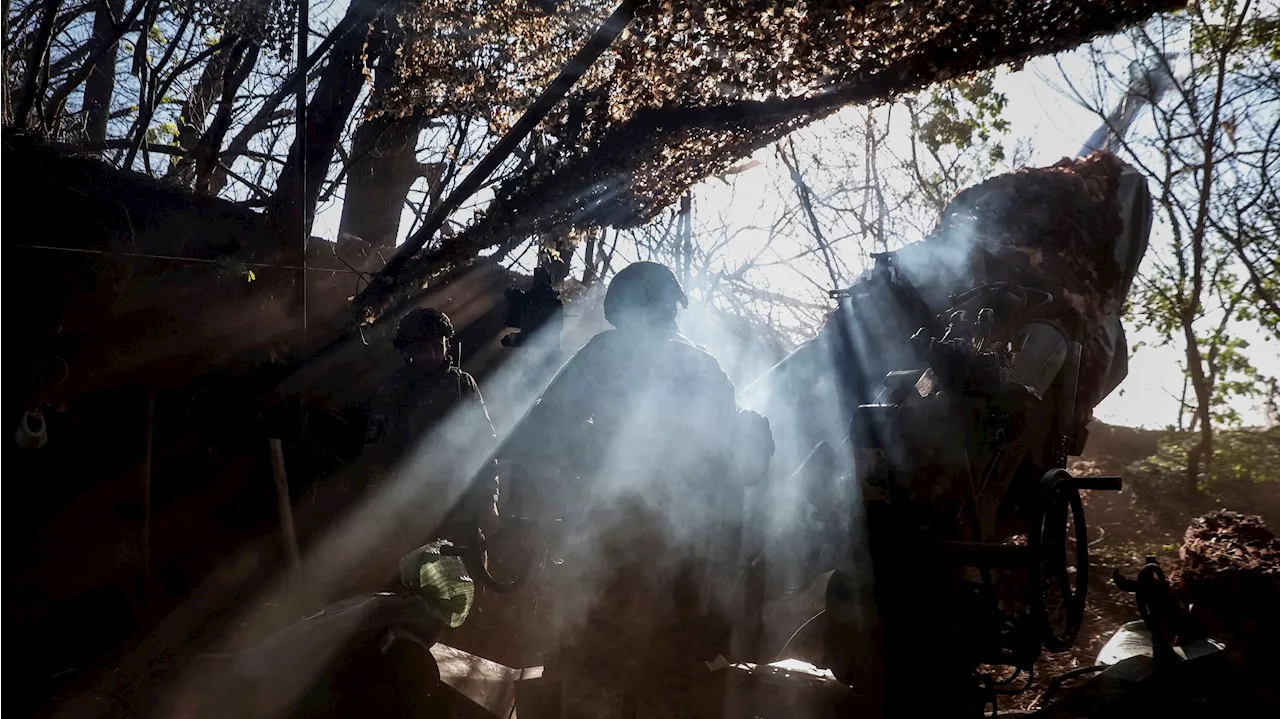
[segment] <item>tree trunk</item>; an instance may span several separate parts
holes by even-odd
[[[554,236],[541,238],[543,248],[539,252],[538,265],[546,269],[552,280],[553,286],[559,287],[569,275],[575,248],[568,231],[561,230]]]
[[[295,139],[279,177],[278,184],[268,211],[269,219],[265,227],[280,240],[305,236],[314,221],[315,209],[329,167],[342,135],[343,130],[356,104],[364,79],[362,59],[366,50],[367,34],[358,30],[341,36],[333,45],[326,64],[307,107],[305,134],[305,157],[301,156],[299,142]],[[387,0],[354,0],[348,8],[348,19],[353,14],[359,16],[355,28],[371,23]],[[301,187],[296,177],[305,168],[305,188]],[[298,210],[298,203],[302,203],[306,218]],[[304,227],[296,226],[301,220]]]
[[[269,127],[273,122],[293,114],[296,110],[281,109],[281,105],[288,99],[295,97],[300,84],[306,83],[313,69],[326,57],[337,40],[354,32],[365,15],[348,12],[341,22],[333,28],[323,41],[307,55],[305,60],[287,76],[284,82],[265,98],[253,117],[246,122],[228,145],[225,153],[232,158],[242,156],[249,148],[250,142]],[[211,195],[220,193],[228,178],[225,170],[217,171],[211,183]]]
[[[87,141],[96,146],[105,142],[111,110],[111,105],[115,84],[115,72],[119,43],[111,40],[115,33],[115,17],[124,9],[121,0],[104,0],[95,12],[91,44],[102,44],[106,49],[94,63],[86,81],[83,97],[83,104],[86,114],[85,134]]]
[[[3,106],[0,115],[0,121],[7,123],[12,122],[11,95],[9,89],[9,53],[7,47],[0,47],[0,102]],[[0,19],[0,24],[6,44],[10,33],[10,0],[3,0],[3,15]]]
[[[231,124],[231,117],[236,93],[256,64],[260,48],[258,44],[246,38],[238,40],[234,45],[228,46],[228,60],[223,69],[222,96],[218,110],[206,133],[202,137],[193,152],[195,167],[196,188],[205,192],[211,192],[211,182],[219,165],[222,143]]]
[[[582,283],[589,286],[594,284],[597,280],[596,267],[596,251],[597,239],[594,230],[586,239],[584,243],[584,266],[582,278]]]
[[[195,158],[193,152],[204,136],[207,116],[215,101],[222,92],[224,78],[234,42],[231,42],[209,59],[197,83],[183,103],[180,116],[177,143],[187,154],[171,164],[167,173],[168,178],[189,186],[195,179]]]
[[[418,139],[427,122],[426,114],[419,110],[406,117],[383,115],[364,120],[353,134],[346,178],[346,190],[340,222],[340,232],[359,237],[368,243],[372,252],[387,250],[386,257],[394,253],[403,207],[413,183],[423,174],[423,168],[417,160],[416,152]],[[372,102],[376,102],[396,82],[396,62],[402,44],[400,34],[394,33],[382,45],[377,60]]]
[[[1195,416],[1200,436],[1199,441],[1188,453],[1185,483],[1187,492],[1192,493],[1198,491],[1200,476],[1210,473],[1213,455],[1214,431],[1211,416],[1213,384],[1210,378],[1205,375],[1198,343],[1189,323],[1184,322],[1184,334],[1187,344],[1187,357],[1190,370],[1190,381],[1197,400],[1197,406]]]
[[[370,244],[372,250],[395,250],[404,203],[413,184],[424,173],[416,155],[417,140],[426,123],[426,114],[419,112],[404,118],[381,116],[363,122],[353,134],[351,159],[348,169],[346,190],[339,231],[362,238]]]
[[[43,24],[38,22],[36,26],[19,37],[10,37],[6,30],[6,45],[11,56],[20,56],[26,61],[37,62],[39,47],[38,40],[42,33]],[[89,11],[87,5],[66,10],[60,10],[54,22],[52,34],[55,38],[63,34],[71,24]],[[17,13],[18,27],[24,27],[38,17],[42,17],[41,12],[45,6],[38,2],[28,2],[24,8]],[[69,58],[75,51],[63,54]],[[50,76],[58,74],[51,72]]]
[[[17,127],[26,128],[31,111],[39,99],[41,79],[46,71],[55,22],[63,0],[50,0],[46,4],[35,40],[27,57],[21,96],[16,109],[14,121]]]
[[[100,58],[117,44],[127,31],[132,31],[141,13],[149,4],[150,0],[137,0],[121,21],[101,43],[92,41],[88,44],[92,46],[86,53],[87,61],[72,72],[60,86],[50,93],[48,107],[63,107],[71,93],[84,82]]]
[[[1188,454],[1187,478],[1188,490],[1195,491],[1198,487],[1200,476],[1209,477],[1211,473],[1214,433],[1211,417],[1215,376],[1211,373],[1206,375],[1198,340],[1195,335],[1194,323],[1200,313],[1204,283],[1206,238],[1214,189],[1214,168],[1220,158],[1216,155],[1225,85],[1229,46],[1238,37],[1225,39],[1226,44],[1219,52],[1216,64],[1216,82],[1208,122],[1203,128],[1204,134],[1202,142],[1203,158],[1196,220],[1190,234],[1193,264],[1190,302],[1182,316],[1182,325],[1187,346],[1187,355],[1192,385],[1197,397],[1200,441]],[[1248,11],[1249,2],[1245,2],[1235,28],[1236,32]]]
[[[142,25],[134,46],[131,73],[143,80],[147,79],[148,69],[148,47],[151,29],[155,26],[159,11],[159,2],[150,2],[144,12]]]

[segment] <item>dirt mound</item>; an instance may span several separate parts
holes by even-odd
[[[1126,467],[1156,454],[1160,438],[1168,434],[1167,430],[1153,430],[1111,425],[1096,420],[1087,425],[1088,439],[1084,454],[1079,460],[1094,463],[1102,474],[1121,474]]]

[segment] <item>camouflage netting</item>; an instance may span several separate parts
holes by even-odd
[[[667,2],[643,2],[630,28],[543,125],[555,143],[545,148],[531,168],[499,186],[490,208],[460,236],[421,257],[406,273],[416,278],[472,256],[481,249],[562,228],[607,225],[630,228],[648,221],[695,183],[787,134],[844,106],[887,98],[950,78],[1071,48],[1098,34],[1113,32],[1185,3],[1181,0],[984,0],[906,0],[860,4],[840,2]],[[560,3],[580,9],[563,20],[505,6],[497,20],[528,24],[527,41],[485,44],[483,27],[466,37],[422,21],[397,94],[402,107],[441,98],[442,78],[448,67],[463,66],[476,87],[498,87],[494,72],[518,73],[500,86],[501,93],[534,95],[559,68],[546,62],[568,46],[580,44],[586,25],[580,4]],[[473,0],[454,12],[484,8],[489,12],[495,3]],[[441,13],[445,3],[430,0],[421,6]],[[497,52],[497,66],[487,64]]]
[[[186,0],[185,6],[192,11],[197,22],[204,28],[217,31],[226,39],[251,39],[261,44],[262,49],[273,53],[282,61],[292,57],[296,36],[297,0],[241,0],[229,2],[225,0]]]
[[[1194,520],[1186,532],[1180,555],[1180,566],[1172,581],[1175,591],[1188,603],[1201,605],[1230,622],[1249,628],[1265,618],[1273,631],[1277,624],[1276,609],[1280,604],[1280,541],[1264,524],[1261,517],[1224,510],[1217,510]]]
[[[1123,229],[1118,193],[1123,166],[1114,155],[1102,150],[1081,158],[1065,159],[1049,167],[1025,168],[993,177],[958,193],[945,207],[935,228],[923,239],[899,249],[897,262],[933,313],[949,309],[953,296],[987,283],[1006,282],[1053,291],[1066,300],[1066,310],[1054,315],[1068,335],[1082,343],[1077,406],[1081,422],[1111,388],[1107,383],[1119,348],[1105,331],[1106,321],[1119,311],[1125,298],[1126,270],[1113,255]],[[827,323],[838,322],[839,310],[827,316]]]
[[[937,227],[924,242],[949,243],[986,248],[988,252],[973,252],[970,275],[978,281],[1004,281],[1008,272],[1037,276],[1063,288],[1083,331],[1092,331],[1101,324],[1103,314],[1119,307],[1124,272],[1110,256],[1122,228],[1117,192],[1121,168],[1119,161],[1107,152],[1096,152],[1086,157],[1063,161],[1049,168],[1027,168],[994,177],[961,192],[946,206]],[[993,258],[990,251],[1008,248],[1018,253],[1014,262],[1005,254]]]
[[[1182,563],[1176,582],[1184,589],[1193,590],[1192,585],[1202,582],[1237,582],[1244,577],[1269,578],[1271,582],[1280,581],[1280,541],[1265,525],[1261,517],[1225,510],[1217,510],[1194,520],[1186,533],[1180,555]]]

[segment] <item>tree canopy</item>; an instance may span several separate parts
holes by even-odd
[[[701,179],[725,170],[754,151],[849,104],[885,99],[937,82],[1078,45],[1097,34],[1114,31],[1182,3],[1156,0],[1121,4],[1062,2],[882,2],[859,7],[833,2],[667,2],[639,3],[631,26],[605,59],[591,69],[543,126],[548,141],[537,159],[499,185],[483,214],[447,246],[429,253],[405,273],[415,280],[461,258],[538,233],[596,226],[631,227],[646,223]],[[562,39],[572,34],[573,22],[548,20],[531,11],[509,10],[496,16],[514,24],[494,32],[486,21],[478,35],[442,44],[433,40],[464,35],[463,30],[423,19],[401,66],[398,113],[408,111],[404,98],[441,96],[441,78],[460,66],[472,84],[492,85],[505,100],[513,87],[541,85],[559,63],[543,64],[559,50],[574,47]],[[516,78],[500,82],[474,64],[476,57],[498,58],[488,73],[516,70]],[[521,41],[494,44],[490,35]]]

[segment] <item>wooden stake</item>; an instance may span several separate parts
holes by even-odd
[[[301,591],[302,572],[301,559],[294,527],[290,496],[281,441],[277,438],[269,438],[273,476],[277,495],[277,501],[281,527],[286,553],[295,582],[297,591]]]
[[[144,608],[149,608],[152,596],[151,520],[151,473],[153,448],[154,400],[154,391],[147,394],[147,410],[144,431],[144,454],[141,472],[142,476],[143,511],[142,538],[142,549],[144,568],[144,593],[143,600]]]

